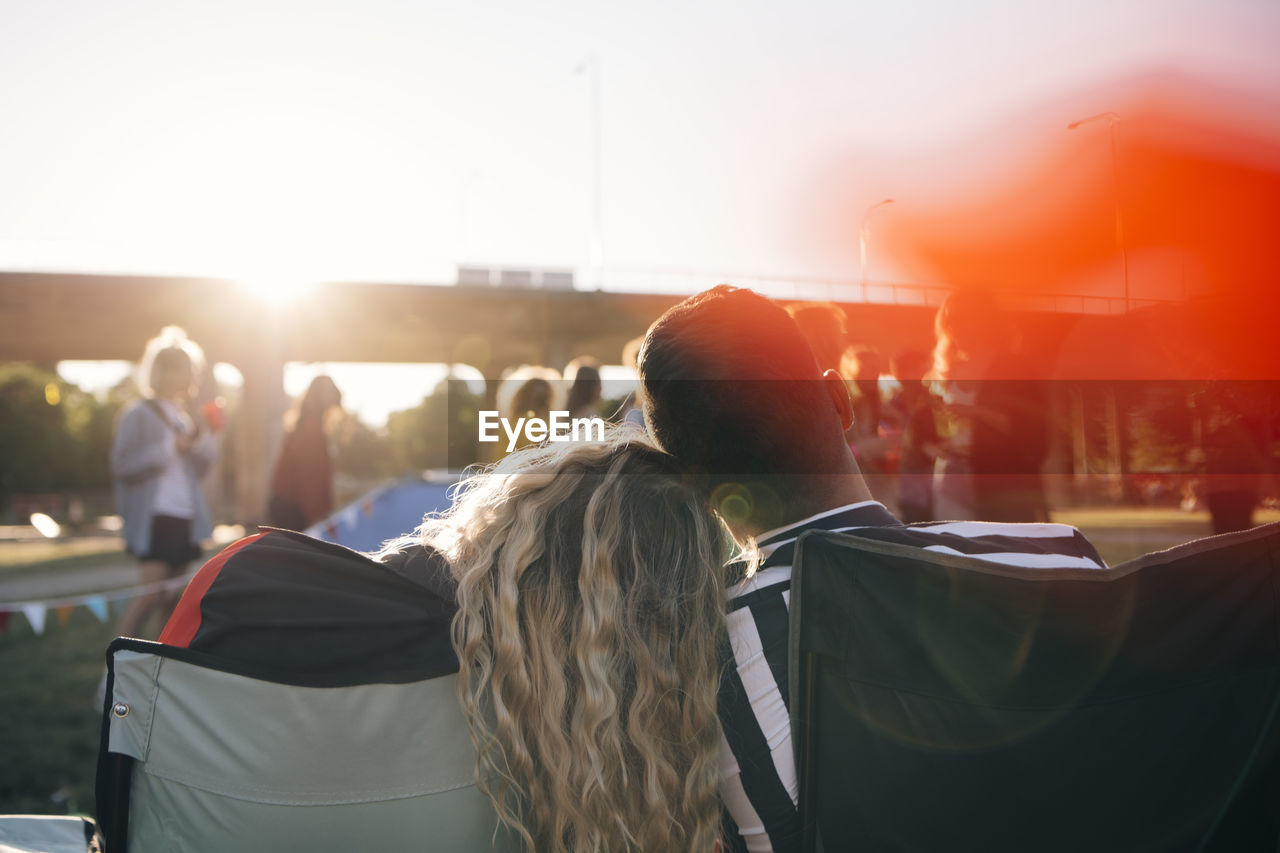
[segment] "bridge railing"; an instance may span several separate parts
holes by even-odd
[[[883,304],[937,308],[954,288],[948,285],[794,276],[727,275],[723,273],[634,268],[608,268],[602,278],[603,290],[660,294],[687,295],[724,283],[749,288],[775,299],[790,301],[823,301],[860,304]],[[1168,303],[1175,300],[1135,299],[1121,296],[1036,291],[1003,293],[1013,308],[1039,312],[1102,315],[1116,315],[1143,308]]]

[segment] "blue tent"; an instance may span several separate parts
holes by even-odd
[[[445,510],[451,504],[450,491],[461,476],[450,472],[429,472],[421,475],[410,476],[382,485],[333,513],[304,531],[308,535],[359,551],[376,551],[385,542],[413,531],[428,513]]]

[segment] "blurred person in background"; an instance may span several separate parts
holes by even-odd
[[[844,357],[848,346],[847,315],[838,305],[828,302],[803,302],[787,305],[786,309],[807,341],[819,365],[823,370],[832,369],[841,371]]]
[[[865,475],[877,475],[885,472],[888,446],[881,433],[882,403],[878,381],[882,365],[880,355],[871,347],[850,344],[847,328],[848,319],[844,310],[832,302],[801,302],[787,305],[786,310],[808,343],[816,361],[823,370],[836,370],[849,383],[854,407],[854,422],[846,437]]]
[[[548,367],[525,365],[512,371],[503,381],[498,390],[497,403],[500,415],[514,425],[520,418],[548,420],[552,410],[558,408],[557,386],[562,378],[557,371]],[[494,443],[496,461],[508,455],[505,442]],[[512,452],[533,444],[522,431]]]
[[[638,384],[636,389],[625,398],[621,404],[615,417],[623,424],[645,429],[645,424],[643,412],[643,402]],[[638,356],[644,337],[640,336],[629,341],[624,345],[621,356],[623,365],[632,368],[633,372],[637,369]]]
[[[1203,502],[1210,514],[1212,533],[1219,534],[1248,529],[1254,526],[1254,510],[1260,499],[1268,468],[1265,402],[1256,399],[1256,386],[1228,381],[1210,382],[1205,391],[1197,395],[1196,408],[1202,413],[1204,434],[1202,458],[1205,475],[1202,487]]]
[[[567,395],[566,407],[572,418],[590,418],[599,416],[599,409],[602,399],[602,382],[598,362],[588,357],[580,357],[571,361],[566,367],[564,377],[569,384]]]
[[[1049,518],[1041,470],[1049,451],[1049,400],[1042,381],[1036,377],[1034,361],[1024,349],[1016,323],[991,294],[980,290],[963,290],[950,294],[935,316],[936,345],[933,371],[943,382],[943,401],[950,428],[935,482],[935,515],[939,518],[1010,522],[1040,522]]]
[[[117,506],[122,517],[126,550],[139,559],[139,582],[146,586],[180,576],[189,562],[200,554],[199,542],[212,534],[212,518],[199,482],[217,456],[215,429],[221,426],[217,409],[193,416],[189,407],[205,365],[202,351],[179,327],[168,327],[147,344],[139,369],[139,384],[143,397],[123,410],[114,434],[110,463]],[[151,589],[132,599],[118,621],[116,633],[121,636],[142,636],[147,618],[156,612],[163,622],[176,598],[177,590]]]
[[[287,432],[272,476],[268,510],[269,524],[275,527],[301,531],[329,515],[334,507],[333,463],[330,448],[331,436],[343,413],[341,408],[342,394],[328,375],[318,375],[312,381],[291,415],[292,425]]]
[[[881,431],[883,408],[879,379],[883,365],[882,357],[874,348],[859,345],[850,347],[845,353],[841,372],[850,383],[854,422],[845,434],[864,475],[873,477],[887,473],[889,444]],[[876,492],[881,491],[881,486],[875,484]]]
[[[897,501],[899,518],[906,523],[933,521],[933,474],[935,462],[940,450],[935,414],[935,400],[924,378],[929,371],[932,360],[925,351],[907,350],[894,355],[890,369],[901,386],[889,405],[901,426],[897,471]]]
[[[935,332],[936,338],[932,373],[937,380],[941,395],[941,411],[944,428],[939,454],[936,460],[933,487],[933,511],[936,519],[976,519],[972,462],[972,420],[969,414],[974,408],[977,392],[976,377],[970,376],[970,365],[967,356],[959,350],[954,329],[970,323],[968,313],[960,310],[952,297],[948,297],[935,316]],[[970,337],[979,336],[982,332],[973,332]]]

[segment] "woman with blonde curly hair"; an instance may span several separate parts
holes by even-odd
[[[459,691],[478,755],[477,782],[529,851],[716,850],[720,830],[716,652],[723,630],[722,529],[670,457],[639,441],[615,441],[530,450],[510,456],[492,470],[468,481],[448,514],[426,521],[415,538],[445,555],[457,584],[453,639],[460,663]]]

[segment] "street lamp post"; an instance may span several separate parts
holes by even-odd
[[[868,270],[868,251],[870,239],[870,217],[875,210],[886,205],[894,203],[894,199],[886,198],[868,207],[864,213],[860,225],[860,275],[863,301],[867,302]]]
[[[1119,113],[1109,111],[1086,118],[1068,124],[1067,129],[1072,130],[1092,122],[1105,120],[1108,124],[1110,136],[1113,180],[1113,191],[1116,235],[1122,259],[1125,313],[1129,313],[1130,305],[1129,272],[1120,193],[1120,182],[1118,166],[1117,139],[1117,126],[1120,121]]]
[[[601,113],[601,87],[599,58],[593,51],[575,68],[575,73],[587,74],[590,88],[591,124],[593,217],[590,261],[596,289],[601,288],[603,261],[603,219]]]
[[[1108,124],[1110,136],[1116,237],[1119,244],[1122,260],[1125,314],[1130,312],[1129,273],[1120,192],[1117,145],[1117,126],[1121,119],[1117,112],[1109,111],[1070,123],[1067,127],[1071,131],[1083,125],[1104,119]],[[1113,496],[1118,498],[1123,495],[1126,464],[1124,425],[1120,418],[1116,386],[1107,384],[1105,398],[1107,409],[1106,415],[1109,464],[1108,480]]]

